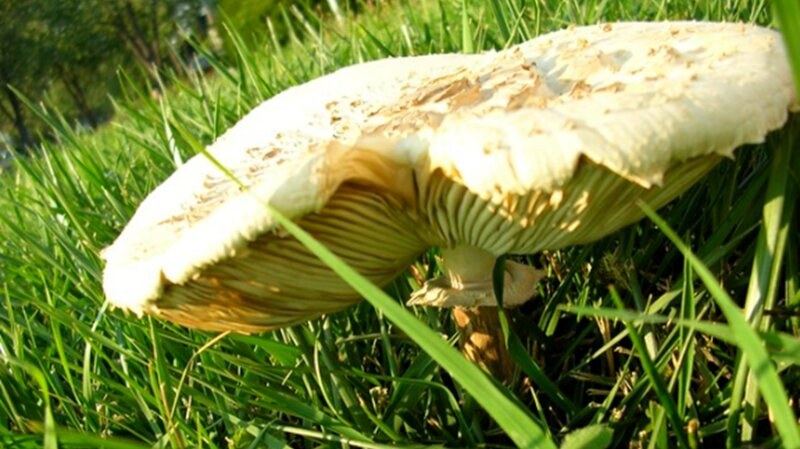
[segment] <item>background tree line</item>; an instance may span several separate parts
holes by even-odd
[[[0,138],[0,151],[5,143],[25,150],[46,133],[45,125],[37,121],[20,97],[35,103],[44,102],[80,126],[95,127],[113,115],[110,98],[119,92],[121,79],[140,84],[157,85],[160,74],[167,70],[180,72],[198,68],[192,44],[206,45],[222,58],[229,45],[221,21],[256,43],[267,34],[266,19],[285,15],[285,7],[317,8],[320,1],[286,2],[274,0],[0,0]],[[275,20],[278,34],[285,34],[280,20]]]

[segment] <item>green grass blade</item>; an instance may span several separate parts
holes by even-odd
[[[152,446],[121,438],[107,438],[95,435],[58,428],[59,443],[64,447],[73,447],[107,449],[146,449]]]
[[[507,16],[506,12],[501,4],[500,0],[490,0],[491,6],[504,43],[507,45],[511,42],[512,37],[511,30]]]
[[[629,321],[623,321],[628,332],[631,341],[639,356],[642,367],[649,379],[650,383],[666,413],[667,417],[670,421],[679,443],[679,447],[688,447],[688,440],[684,431],[681,419],[674,401],[670,395],[666,385],[654,362],[649,353],[644,339],[636,328]],[[610,290],[610,294],[616,305],[620,310],[624,310],[624,303],[615,288],[611,285]]]
[[[417,2],[327,1],[341,6],[341,21],[320,2],[211,2],[255,20],[213,18],[218,43],[197,34],[189,37],[199,57],[209,62],[208,71],[195,71],[182,63],[157,75],[124,64],[116,76],[102,66],[85,66],[87,94],[110,99],[98,129],[83,126],[60,81],[44,85],[46,99],[22,84],[24,117],[39,141],[35,148],[5,156],[7,136],[0,136],[0,390],[0,447],[39,448],[56,443],[61,447],[140,447],[217,449],[223,447],[507,447],[515,444],[471,395],[405,333],[367,302],[288,329],[253,336],[230,335],[204,350],[213,336],[156,319],[141,321],[103,304],[101,247],[111,243],[147,194],[177,166],[212,141],[268,96],[339,67],[380,57],[497,49],[573,24],[639,20],[707,20],[754,23],[782,29],[792,67],[800,67],[800,7],[796,0],[614,2],[610,1],[424,0]],[[649,345],[649,354],[674,400],[692,447],[724,447],[731,404],[741,404],[745,425],[753,421],[751,445],[775,448],[786,445],[759,390],[762,382],[737,355],[740,339],[683,255],[650,223],[641,223],[582,247],[526,256],[526,263],[546,267],[550,275],[536,286],[541,296],[508,314],[515,331],[506,333],[509,352],[522,373],[509,388],[508,400],[528,411],[550,440],[591,423],[614,429],[612,447],[664,447],[675,442],[666,410],[660,405],[621,319],[631,322]],[[736,161],[723,160],[712,174],[662,210],[664,218],[697,244],[696,253],[730,295],[760,320],[751,323],[797,411],[800,358],[800,219],[787,208],[797,203],[800,158],[792,158],[778,239],[786,242],[769,250],[786,260],[765,271],[765,251],[759,248],[759,232],[772,226],[760,207],[769,184],[777,179],[770,169],[777,140],[773,137],[737,151]],[[393,299],[404,298],[438,267],[427,254],[386,290]],[[438,309],[407,309],[439,335],[452,332],[452,318]],[[609,282],[637,303],[628,312],[607,307]],[[752,269],[759,273],[758,296],[746,297]],[[36,367],[47,392],[28,370],[6,358]],[[8,113],[6,117],[5,134],[15,134]],[[183,49],[163,56],[184,59]],[[301,348],[293,338],[292,331],[305,339]],[[743,420],[732,420],[738,433]]]
[[[789,177],[788,167],[794,150],[791,133],[786,132],[777,146],[771,166],[770,175],[762,214],[763,220],[757,243],[744,310],[747,318],[758,329],[768,329],[771,322],[770,316],[764,316],[764,310],[771,310],[775,308],[776,296],[779,289],[779,280],[793,202],[786,202]],[[755,425],[761,407],[755,376],[746,364],[746,358],[739,356],[731,403],[729,430],[729,446],[739,442],[730,440],[736,433],[732,431],[741,417],[741,441],[750,442],[754,439]],[[740,415],[743,407],[744,415]]]
[[[681,365],[678,380],[678,390],[677,405],[679,413],[683,415],[686,411],[690,400],[691,382],[692,382],[695,353],[694,332],[690,329],[682,328],[680,332],[681,345],[686,345],[686,361]],[[689,321],[696,319],[696,308],[694,286],[694,276],[688,261],[684,262],[684,276],[681,303],[681,315],[682,319]]]
[[[789,59],[792,66],[795,83],[796,88],[800,91],[800,2],[793,0],[776,0],[772,2],[788,52]]]
[[[467,7],[466,0],[461,0],[461,20],[462,40],[461,51],[465,53],[470,54],[475,52],[475,47],[473,39],[471,23]]]
[[[380,310],[399,328],[406,333],[424,350],[449,372],[451,376],[465,388],[499,424],[519,447],[528,448],[555,448],[553,442],[547,439],[542,429],[527,412],[519,407],[512,401],[477,367],[469,362],[460,354],[446,343],[434,332],[421,323],[412,315],[380,289],[372,284],[317,241],[313,237],[290,220],[270,208],[272,214],[276,221],[346,281],[361,295],[375,307]]]
[[[503,307],[503,295],[504,289],[503,284],[505,276],[505,257],[498,257],[493,270],[493,289],[499,305],[498,310],[498,315],[505,339],[505,343],[513,360],[520,368],[558,407],[570,414],[574,413],[579,409],[573,402],[569,400],[553,381],[548,377],[532,358],[516,333],[511,327]]]
[[[648,205],[639,204],[647,215],[689,260],[696,273],[714,299],[726,318],[739,346],[747,358],[757,379],[759,388],[774,417],[774,422],[782,438],[784,446],[788,449],[800,449],[800,431],[797,424],[797,419],[789,405],[789,399],[783,384],[769,358],[763,341],[747,320],[743,312],[735,303],[725,290],[723,290],[708,268],[691,251],[664,220],[659,217]]]
[[[605,425],[593,425],[575,430],[566,435],[559,449],[604,449],[610,446],[612,439],[613,431]]]
[[[510,438],[520,447],[554,449],[554,444],[526,410],[522,409],[513,401],[482,371],[445,342],[434,332],[422,323],[384,292],[346,264],[338,257],[307,232],[266,203],[264,204],[278,224],[299,241],[359,293],[362,297],[379,310],[401,330],[410,336],[416,343],[445,369],[446,369],[507,433]],[[188,135],[183,135],[219,169],[246,191],[245,186],[225,167]]]
[[[41,391],[44,402],[44,422],[41,431],[43,435],[43,449],[58,449],[58,440],[57,431],[52,410],[51,399],[45,373],[33,364],[26,362],[4,357],[0,353],[0,360],[20,367],[26,371],[37,383]]]

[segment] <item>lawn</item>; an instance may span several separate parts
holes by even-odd
[[[132,83],[116,102],[114,120],[96,131],[76,130],[48,106],[28,104],[53,130],[53,138],[28,157],[19,157],[0,179],[0,445],[12,448],[73,448],[498,447],[582,448],[763,447],[800,448],[800,251],[800,219],[793,212],[800,190],[800,160],[794,147],[800,124],[795,118],[761,144],[738,149],[736,160],[725,160],[698,185],[645,220],[591,245],[513,258],[547,270],[536,299],[510,313],[511,347],[518,369],[507,383],[492,382],[457,355],[454,326],[448,311],[399,307],[419,285],[419,277],[438,274],[438,254],[432,250],[382,292],[331,258],[339,274],[353,282],[369,299],[345,311],[293,327],[259,335],[215,334],[190,330],[149,317],[141,318],[108,307],[103,296],[101,249],[112,242],[146,195],[185,161],[259,103],[282,90],[350,64],[391,56],[499,49],[569,25],[628,20],[702,20],[751,22],[778,28],[778,12],[792,44],[800,43],[800,8],[790,2],[776,2],[774,11],[764,2],[709,1],[441,1],[357,2],[355,13],[342,6],[339,14],[287,9],[288,42],[274,37],[254,48],[238,37],[248,30],[231,30],[236,51],[224,60],[208,54],[214,72],[182,79],[165,73],[162,95]],[[318,245],[315,249],[324,261],[328,251]]]

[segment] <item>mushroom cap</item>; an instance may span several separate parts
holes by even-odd
[[[390,59],[353,66],[288,90],[261,104],[209,148],[210,153],[248,187],[244,192],[202,154],[193,158],[147,197],[118,239],[105,252],[104,290],[111,303],[134,311],[154,313],[198,328],[252,331],[286,325],[346,307],[359,299],[357,294],[274,224],[264,202],[291,217],[374,282],[385,285],[429,246],[473,245],[495,254],[532,252],[592,241],[642,217],[633,201],[644,200],[657,207],[682,192],[740,144],[761,142],[768,131],[783,125],[796,99],[779,34],[746,24],[687,22],[610,24],[573,28],[549,34],[504,51],[472,55],[441,55]]]
[[[266,202],[293,220],[320,212],[345,181],[370,185],[370,189],[391,190],[401,197],[408,188],[394,173],[397,163],[408,165],[406,161],[375,157],[369,152],[354,150],[353,145],[361,134],[363,124],[383,108],[396,103],[411,85],[421,83],[429,77],[452,73],[473,57],[461,55],[437,55],[412,58],[388,59],[352,66],[285,91],[259,105],[206,150],[249,189],[244,191],[204,155],[196,155],[147,196],[115,242],[101,253],[106,262],[103,278],[105,295],[113,305],[141,314],[144,310],[162,315],[183,304],[170,304],[165,297],[165,289],[177,292],[172,286],[185,286],[205,270],[225,261],[242,262],[242,256],[252,254],[246,249],[262,236],[274,235],[276,240],[285,239],[265,207]],[[296,265],[313,265],[314,258],[304,253]],[[291,279],[295,282],[303,271],[299,269]],[[186,298],[190,307],[194,299]],[[224,304],[219,313],[226,313]]]
[[[419,188],[428,195],[420,199],[428,225],[438,233],[435,244],[446,247],[469,244],[499,255],[507,253],[534,253],[594,241],[643,217],[637,200],[658,208],[690,187],[723,157],[731,157],[738,146],[762,142],[768,132],[781,126],[796,106],[795,90],[779,33],[767,29],[739,23],[665,22],[657,23],[620,23],[568,29],[539,37],[495,56],[497,70],[511,75],[493,75],[494,91],[487,101],[449,113],[440,126],[420,131],[409,144],[424,143],[427,148],[429,185]],[[528,67],[531,78],[522,84],[514,65]]]

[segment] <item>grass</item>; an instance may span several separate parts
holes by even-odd
[[[777,24],[765,2],[578,2],[493,0],[480,2],[442,0],[406,5],[361,4],[357,18],[346,12],[341,24],[310,11],[288,10],[285,16],[291,39],[284,47],[275,39],[258,50],[239,44],[230,64],[214,59],[216,76],[166,79],[170,85],[159,100],[132,85],[117,102],[114,123],[90,135],[77,132],[54,111],[30,105],[53,128],[56,139],[0,177],[0,413],[0,447],[210,448],[359,447],[600,447],[606,444],[616,447],[799,447],[797,419],[800,384],[800,261],[796,204],[800,158],[796,154],[797,119],[760,145],[739,149],[736,161],[725,161],[706,179],[652,218],[591,245],[523,258],[551,274],[541,285],[541,298],[511,314],[509,343],[523,370],[507,388],[469,371],[451,348],[454,329],[446,313],[398,307],[417,284],[410,271],[383,292],[365,284],[331,260],[370,300],[348,310],[288,329],[257,336],[198,333],[150,318],[142,320],[106,308],[100,287],[102,265],[97,252],[113,240],[147,192],[196,151],[196,142],[207,144],[259,102],[282,89],[352,63],[389,56],[503,47],[568,24],[618,20],[702,19],[754,21],[768,26]],[[800,23],[797,10],[776,1],[783,27]],[[417,270],[436,271],[433,253],[418,261]]]

